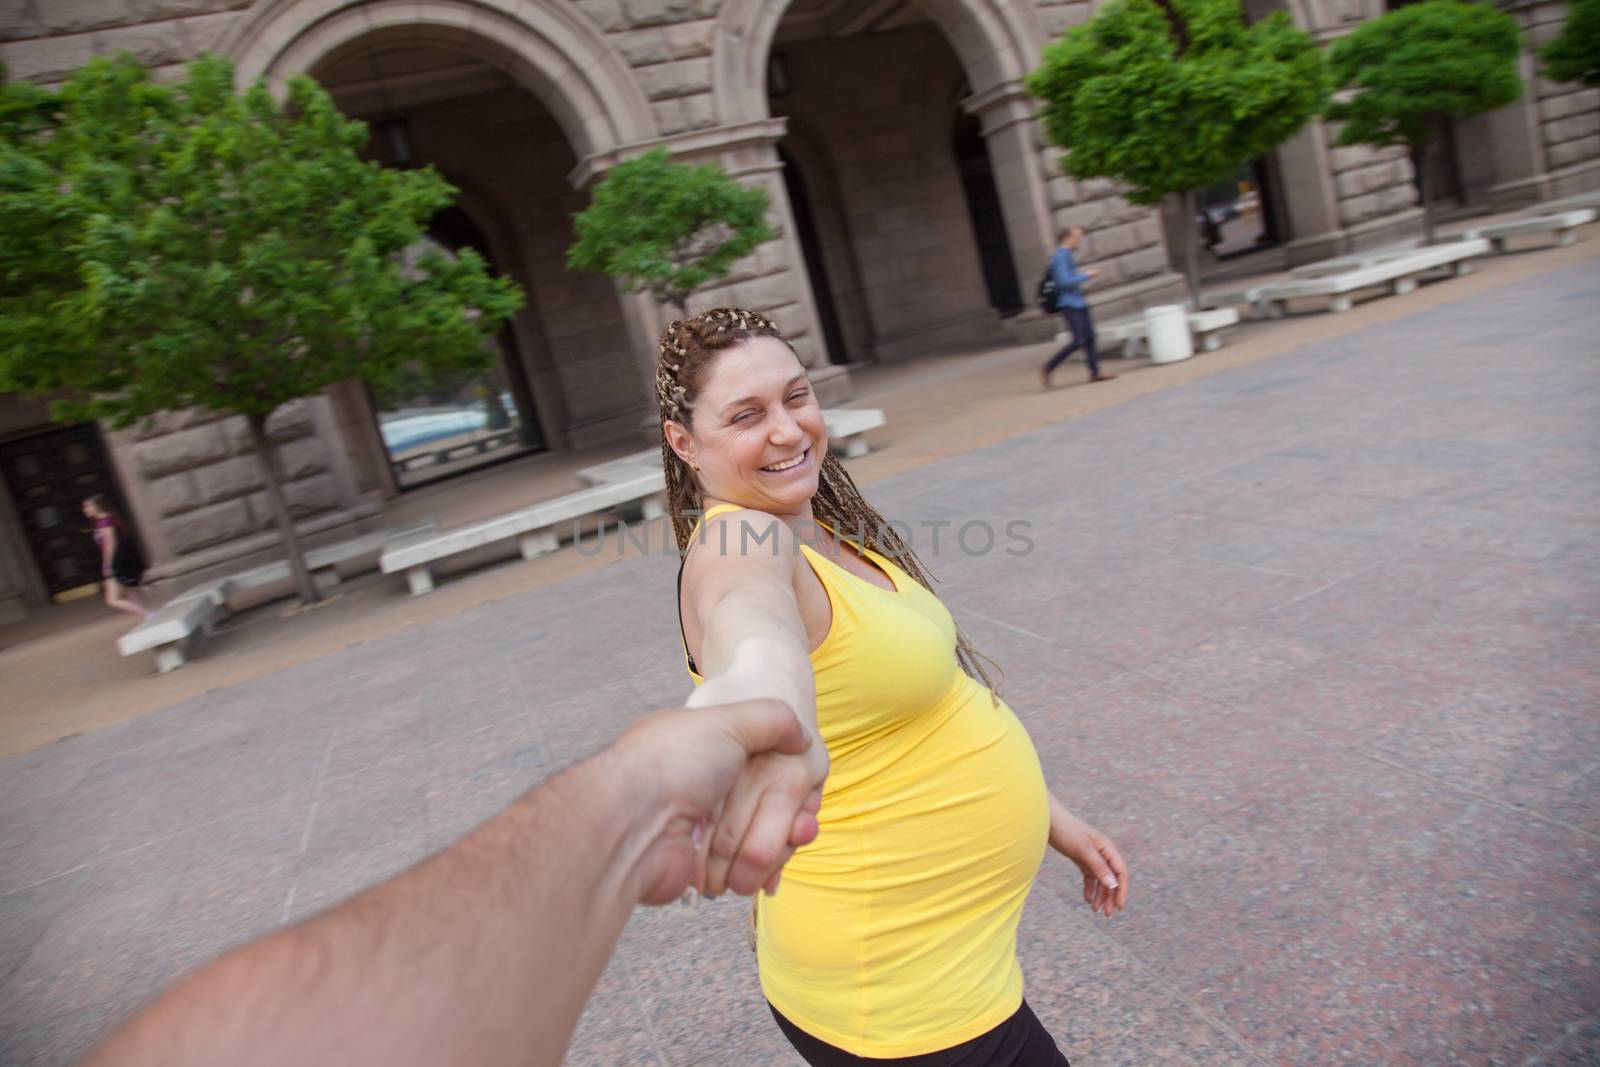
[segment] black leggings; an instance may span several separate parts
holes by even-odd
[[[797,1027],[769,1004],[769,1008],[785,1036],[811,1067],[969,1067],[1069,1067],[1068,1062],[1024,1000],[1016,1013],[995,1028],[976,1038],[944,1050],[903,1058],[865,1058],[831,1046]]]

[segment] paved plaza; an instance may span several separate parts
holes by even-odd
[[[1600,1060],[1600,477],[1600,261],[1592,261],[1194,381],[883,479],[867,491],[884,512],[909,524],[957,619],[1008,674],[1004,695],[1029,727],[1050,782],[1071,806],[1118,840],[1132,871],[1129,911],[1113,920],[1090,918],[1074,868],[1051,855],[1021,926],[1027,997],[1075,1065],[1592,1064]],[[163,982],[241,938],[315,911],[440,847],[556,768],[595,749],[633,716],[686,694],[672,595],[675,559],[634,558],[229,687],[0,763],[0,1064],[65,1064]],[[744,936],[745,904],[731,900],[639,913],[591,1002],[567,1062],[578,1065],[799,1065],[765,1012]],[[1004,531],[1026,521],[1027,552]],[[982,523],[1001,533],[987,553]]]

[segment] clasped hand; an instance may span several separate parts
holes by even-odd
[[[647,817],[637,870],[640,903],[661,904],[677,900],[690,887],[710,897],[729,890],[745,895],[776,890],[783,866],[795,850],[814,840],[827,761],[790,709],[778,700],[763,699],[655,713],[637,721],[614,746],[619,787],[642,790]]]

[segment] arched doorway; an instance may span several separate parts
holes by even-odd
[[[728,40],[739,43],[714,60],[720,73],[716,101],[733,119],[786,119],[788,132],[779,148],[798,163],[805,191],[815,202],[820,173],[837,192],[838,226],[817,225],[826,286],[848,343],[857,323],[865,328],[864,354],[888,361],[936,349],[1009,341],[998,319],[1023,307],[1018,279],[1047,260],[1053,224],[1034,138],[1036,131],[1021,79],[1043,38],[1025,7],[974,0],[906,0],[862,6],[803,0],[775,4],[733,0],[718,13]],[[848,260],[854,277],[846,281],[835,265]],[[815,203],[794,209],[821,217]]]
[[[651,140],[656,133],[649,107],[621,59],[582,13],[557,0],[371,0],[342,7],[324,18],[303,4],[264,5],[247,16],[229,46],[244,78],[263,75],[275,83],[294,73],[309,73],[327,88],[342,111],[372,124],[371,158],[389,167],[433,166],[461,191],[457,206],[434,220],[432,239],[446,249],[471,246],[522,287],[526,301],[499,340],[501,359],[489,378],[420,397],[443,403],[409,404],[405,433],[394,429],[396,405],[420,399],[387,397],[341,420],[348,426],[369,422],[368,461],[391,491],[541,448],[577,447],[629,437],[649,408],[650,378],[642,366],[655,323],[639,300],[622,298],[608,278],[566,271],[565,252],[571,240],[571,216],[588,202],[576,181],[585,180],[622,145]]]

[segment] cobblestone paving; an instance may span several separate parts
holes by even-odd
[[[1600,866],[1600,343],[1600,264],[1590,263],[1070,421],[873,485],[870,496],[931,550],[932,523],[950,519],[931,564],[956,615],[1010,676],[1005,695],[1032,732],[1049,778],[1071,805],[1118,839],[1133,868],[1131,910],[1112,922],[1089,917],[1068,864],[1048,860],[1021,929],[1028,997],[1075,1064],[1591,1064],[1600,1060]],[[670,558],[636,560],[228,689],[0,764],[0,1063],[67,1063],[150,991],[224,946],[330,903],[444,844],[555,768],[596,748],[639,710],[675,703],[688,688],[677,649]],[[572,1064],[797,1065],[762,1007],[738,901],[639,914],[595,995],[568,1059]],[[955,535],[976,519],[1001,532],[992,552],[963,553]],[[1003,532],[1024,519],[1031,552]],[[967,527],[966,548],[984,548],[983,526]]]

